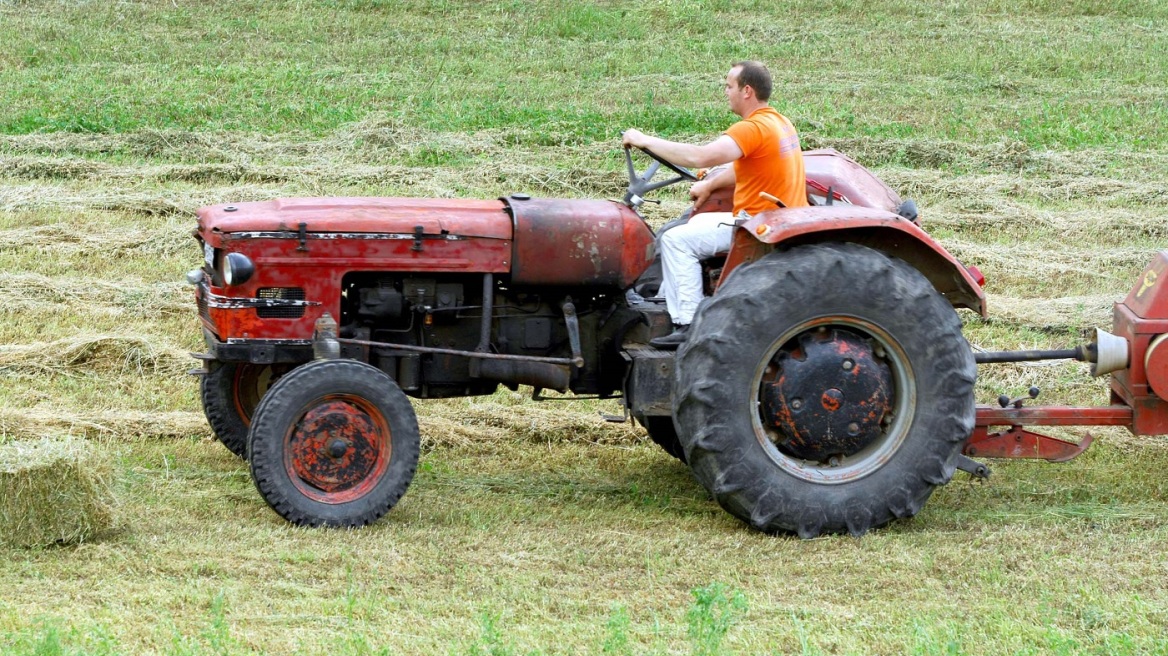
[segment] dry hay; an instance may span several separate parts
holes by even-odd
[[[57,308],[73,312],[83,307],[89,312],[99,311],[116,314],[127,312],[138,314],[144,311],[165,314],[188,314],[192,311],[189,288],[182,282],[137,285],[111,282],[93,278],[74,278],[52,277],[34,273],[0,273],[0,297],[5,300],[0,312],[10,313]]]
[[[31,375],[77,375],[82,372],[91,374],[124,373],[166,375],[180,375],[190,368],[191,360],[187,352],[145,337],[120,335],[79,335],[55,341],[14,345],[0,345],[0,372]]]
[[[628,445],[647,439],[642,429],[629,422],[618,424],[605,421],[598,412],[581,409],[577,400],[533,402],[516,392],[501,391],[492,396],[475,399],[415,402],[424,447],[465,447],[503,442],[521,441],[539,443],[579,442],[609,445]]]
[[[38,547],[76,543],[90,540],[113,526],[115,501],[111,487],[111,468],[107,460],[99,455],[90,444],[78,438],[43,438],[36,441],[15,441],[0,445],[0,543],[11,546]]]
[[[1136,281],[1138,275],[1157,253],[1154,248],[1125,246],[1070,246],[1058,245],[1043,249],[1033,244],[1003,245],[948,238],[942,241],[944,246],[964,264],[978,266],[985,275],[987,290],[992,293],[1049,298],[1106,294],[1119,298],[1126,295]]]
[[[1156,211],[1161,203],[1168,198],[1168,186],[1159,181],[1142,181],[1105,177],[1060,175],[1044,176],[994,173],[986,174],[955,174],[939,170],[894,168],[880,171],[880,177],[903,196],[934,201],[951,200],[963,202],[980,202],[994,207],[1008,200],[1031,200],[1047,202],[1087,201],[1091,207],[1133,206],[1146,210]]]
[[[1025,395],[1030,387],[1039,387],[1041,394],[1037,401],[1028,405],[1105,405],[1109,403],[1108,385],[1109,377],[1094,378],[1089,375],[1089,364],[1062,360],[1031,362],[986,364],[979,366],[975,392],[979,402],[996,405],[996,400],[1001,393],[1015,398]]]
[[[987,302],[991,319],[995,321],[1003,321],[1047,331],[1084,330],[1096,327],[1109,327],[1113,320],[1112,314],[1114,303],[1122,300],[1124,295],[1095,294],[1054,298],[1019,298],[1007,296],[990,295]]]
[[[161,412],[149,412],[126,410],[112,410],[79,414],[68,410],[44,407],[23,409],[0,409],[0,434],[23,439],[33,438],[44,434],[46,430],[89,438],[125,440],[148,438],[176,439],[211,435],[204,415],[200,412],[179,411]]]
[[[871,168],[902,167],[921,169],[943,169],[950,168],[1033,175],[1060,175],[1082,177],[1121,177],[1162,185],[1163,181],[1159,172],[1168,167],[1168,152],[1136,152],[1111,148],[1086,148],[1069,151],[1036,150],[1021,141],[1009,140],[986,144],[966,143],[937,139],[869,137],[845,138],[821,137],[811,131],[804,131],[800,138],[805,149],[830,147],[845,153],[863,165]]]
[[[162,255],[174,254],[179,248],[179,236],[184,250],[190,250],[194,243],[189,234],[182,234],[177,225],[171,230],[147,230],[134,226],[110,226],[96,225],[93,230],[82,230],[68,224],[59,223],[22,228],[11,229],[0,232],[0,248],[15,250],[20,249],[31,249],[64,257],[89,255],[96,252],[107,254],[131,254],[152,253]]]

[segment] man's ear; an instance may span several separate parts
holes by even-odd
[[[743,93],[744,97],[753,99],[756,95],[753,87],[749,85],[742,85]]]

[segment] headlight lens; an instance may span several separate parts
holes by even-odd
[[[224,259],[224,268],[223,275],[224,281],[228,286],[241,285],[248,281],[254,273],[255,268],[253,262],[245,255],[241,253],[228,253]]]

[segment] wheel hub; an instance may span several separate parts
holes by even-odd
[[[780,451],[795,458],[831,464],[861,451],[879,438],[890,415],[893,403],[893,382],[891,369],[883,359],[883,351],[868,340],[851,331],[839,328],[821,328],[802,333],[782,347],[772,360],[760,388],[762,420],[770,427],[773,440]]]
[[[290,437],[289,450],[293,472],[304,482],[326,493],[342,492],[360,485],[377,467],[383,436],[374,421],[363,411],[344,401],[335,400],[321,404],[307,412]]]

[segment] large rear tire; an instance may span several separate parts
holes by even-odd
[[[686,464],[686,458],[684,450],[681,445],[678,436],[672,417],[648,416],[640,421],[646,430],[651,439],[667,453]]]
[[[894,519],[917,514],[935,487],[951,480],[956,456],[973,429],[975,364],[955,311],[922,274],[904,262],[855,244],[817,244],[774,253],[735,272],[716,294],[702,304],[676,361],[673,405],[681,442],[695,475],[725,510],[764,532],[795,532],[807,539],[829,531],[859,535]]]
[[[264,500],[282,517],[300,526],[360,527],[374,522],[391,509],[405,493],[415,473],[420,451],[420,435],[415,415],[408,399],[391,377],[371,365],[349,360],[313,361],[283,376],[264,396],[256,411],[249,435],[248,449],[253,479]]]
[[[290,369],[292,365],[260,365],[248,363],[220,362],[211,362],[209,370],[202,377],[200,389],[204,413],[217,439],[239,458],[246,458],[248,432],[253,414],[260,400],[275,381]]]

